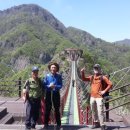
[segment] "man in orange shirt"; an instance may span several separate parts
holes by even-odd
[[[90,100],[90,104],[92,112],[92,116],[94,120],[94,125],[90,128],[94,129],[92,128],[97,128],[101,126],[101,130],[104,130],[105,128],[104,121],[103,106],[103,95],[107,92],[108,92],[111,87],[112,87],[112,83],[107,77],[103,76],[102,76],[102,72],[101,67],[99,64],[95,64],[93,68],[94,73],[95,74],[87,77],[85,77],[85,68],[81,69],[81,74],[83,82],[84,81],[90,81],[91,83],[91,89],[90,98],[91,96]],[[104,90],[101,80],[101,75],[102,77],[104,79],[102,79],[107,85],[107,86]],[[97,106],[97,110],[95,110],[95,103]]]

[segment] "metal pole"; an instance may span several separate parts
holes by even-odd
[[[18,82],[19,90],[19,97],[21,97],[21,85],[22,85],[21,81],[21,77],[20,77]]]

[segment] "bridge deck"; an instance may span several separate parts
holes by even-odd
[[[10,113],[19,114],[17,113],[22,114],[23,114],[23,103],[22,99],[16,98],[0,98],[0,107],[7,107],[7,111]],[[106,122],[106,124],[108,127],[108,129],[106,130],[130,130],[130,127],[126,127],[126,126],[122,121],[121,123],[122,119],[120,116],[114,114],[116,113],[114,111],[110,113],[110,118],[116,122]],[[14,123],[15,124],[0,124],[0,130],[24,130],[25,128],[24,124],[23,123],[23,118],[18,124]],[[63,126],[62,124],[61,130],[91,130],[88,126],[84,125],[74,125],[64,124]],[[36,128],[36,130],[43,130],[42,127],[42,125],[37,125]],[[55,130],[55,127],[52,125],[50,125],[48,130]],[[94,130],[100,130],[100,128],[96,129]]]
[[[79,125],[64,125],[59,129],[62,130],[93,130],[87,126]],[[24,130],[25,128],[25,126],[23,125],[0,125],[0,130]],[[110,126],[106,129],[109,130],[130,130],[130,127],[124,127],[114,126]],[[36,130],[46,130],[42,128],[44,127],[41,125],[37,125],[36,128]],[[49,126],[48,130],[56,130],[56,127],[52,125],[50,126]],[[95,128],[97,129],[93,129],[96,130],[101,130],[101,128]]]

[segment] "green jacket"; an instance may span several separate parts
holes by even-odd
[[[36,80],[32,79],[34,78],[30,78],[25,82],[24,89],[26,89],[29,93],[29,98],[40,98],[38,97],[42,98],[40,97],[44,96],[44,87],[43,87],[41,79],[39,78]]]

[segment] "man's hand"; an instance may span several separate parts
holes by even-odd
[[[24,103],[28,100],[29,96],[29,92],[25,89],[23,89],[22,98],[24,102]]]
[[[105,94],[105,91],[99,91],[99,93],[101,96]]]
[[[81,69],[81,72],[84,72],[85,71],[85,67]]]
[[[49,86],[53,89],[55,88],[55,85],[53,85]]]
[[[23,96],[22,98],[24,102],[25,103],[27,99],[26,100],[26,96]]]
[[[50,83],[50,88],[54,89],[55,87],[54,83]]]

